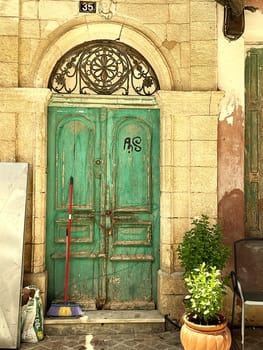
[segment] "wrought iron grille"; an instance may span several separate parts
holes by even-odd
[[[87,42],[76,47],[66,53],[56,64],[51,74],[48,85],[51,90],[57,93],[69,93],[89,94],[93,92],[106,95],[116,94],[129,95],[135,94],[148,96],[154,94],[159,88],[158,78],[150,65],[144,57],[134,49],[120,42],[108,40],[96,41]]]

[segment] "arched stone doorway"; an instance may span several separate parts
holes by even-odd
[[[215,132],[208,137],[205,132],[207,121],[211,123],[209,130],[216,130],[217,124],[218,103],[222,96],[222,92],[212,91],[175,91],[180,89],[180,76],[177,71],[176,64],[171,55],[151,33],[136,23],[131,23],[122,19],[118,22],[110,22],[101,21],[90,23],[83,17],[68,22],[52,33],[47,40],[41,43],[33,65],[26,85],[30,87],[34,86],[34,96],[44,94],[43,99],[38,99],[36,107],[36,136],[35,161],[33,165],[34,186],[33,191],[33,221],[31,273],[26,276],[26,282],[39,284],[45,298],[47,294],[46,259],[45,255],[46,241],[46,168],[47,156],[46,149],[47,133],[47,108],[51,95],[50,90],[46,89],[50,75],[56,63],[66,52],[88,40],[115,40],[119,37],[122,42],[135,49],[146,58],[158,77],[160,89],[153,98],[160,109],[160,236],[160,269],[158,275],[158,309],[164,314],[178,314],[182,308],[183,291],[182,286],[182,278],[176,258],[176,246],[184,231],[190,227],[191,218],[205,211],[210,217],[216,217],[217,190],[216,183],[216,139]],[[146,97],[118,97],[108,96],[105,100],[105,95],[89,95],[88,97],[93,107],[112,101],[120,103],[138,105],[144,101]],[[211,151],[214,162],[210,162],[211,157],[191,157],[199,152],[200,148],[194,145],[203,145],[208,143],[212,145]],[[204,193],[200,191],[200,186],[194,186],[197,181],[191,179],[200,179],[199,171],[202,175],[202,180],[210,184]],[[75,101],[83,102],[83,95],[77,95]],[[148,106],[153,106],[146,95]],[[31,93],[29,88],[27,94]]]
[[[158,47],[158,41],[155,41],[150,33],[144,33],[139,30],[139,26],[135,27],[129,23],[125,24],[116,22],[107,23],[103,22],[91,23],[80,23],[81,19],[78,19],[64,25],[49,36],[49,41],[44,43],[40,47],[39,52],[32,67],[32,73],[28,85],[37,88],[47,87],[49,78],[54,67],[63,55],[74,47],[80,45],[89,39],[90,41],[99,40],[114,40],[117,38],[146,58],[158,78],[160,88],[169,91],[180,85],[175,65],[171,64],[172,60],[168,52],[162,52]],[[37,280],[41,288],[44,292],[44,299],[47,294],[47,278],[46,274],[41,267],[46,267],[46,258],[43,249],[45,249],[46,236],[45,232],[46,228],[46,213],[43,201],[46,197],[46,193],[42,191],[46,186],[46,174],[45,167],[40,168],[36,165],[35,172],[43,180],[35,184],[34,199],[36,204],[41,201],[42,205],[35,207],[35,214],[44,220],[36,220],[34,228],[35,232],[35,241],[45,242],[40,245],[33,245],[32,256],[37,257],[36,266],[33,260],[32,272],[33,276],[27,276],[26,278],[29,282]],[[45,164],[47,159],[46,144],[47,117],[43,116],[39,133],[41,137],[39,141],[38,159],[40,164]],[[143,107],[143,103],[147,108],[158,107],[157,104],[153,99],[147,100],[133,96],[125,98],[125,95],[121,100],[117,98],[117,103],[127,105]],[[99,103],[106,104],[104,102],[115,103],[109,95],[106,102],[104,96],[98,97],[95,95],[89,97],[93,106]],[[82,100],[78,94],[77,100]]]
[[[91,22],[87,23],[83,17],[78,19],[69,21],[51,34],[48,41],[41,43],[38,53],[31,68],[32,74],[29,75],[28,86],[34,86],[39,88],[48,87],[48,80],[53,69],[57,62],[66,52],[79,45],[88,41],[99,40],[110,40],[122,42],[139,52],[149,63],[155,72],[159,80],[161,90],[180,90],[180,75],[172,56],[168,49],[163,48],[157,38],[151,32],[147,32],[141,25],[125,20],[125,22]]]
[[[159,109],[153,98],[147,99],[135,98],[134,95],[145,96],[154,95],[160,88],[160,84],[152,66],[136,49],[117,40],[103,40],[87,41],[72,48],[57,61],[50,76],[48,87],[55,93],[76,93],[81,95],[82,103],[77,104],[83,108],[93,105],[88,95],[93,94],[93,99],[99,107],[102,101],[95,94],[103,95],[103,115],[109,104],[111,110],[122,110],[125,115],[124,119],[134,120],[132,129],[142,130],[139,119],[144,123],[152,123],[149,136],[153,145],[149,148],[149,155],[145,154],[143,158],[149,164],[144,170],[152,176],[145,182],[150,184],[149,189],[144,183],[138,193],[142,194],[145,188],[147,200],[136,209],[135,227],[131,227],[131,223],[123,222],[123,232],[119,223],[117,229],[112,225],[112,246],[123,251],[115,256],[109,248],[111,256],[106,263],[92,264],[92,268],[100,272],[94,276],[89,276],[88,280],[99,281],[97,286],[82,301],[87,308],[93,308],[91,298],[95,307],[118,308],[155,308],[157,304],[157,272],[159,268],[159,219],[160,215],[159,210],[159,174],[160,170],[159,159]],[[47,261],[51,278],[49,285],[55,285],[56,277],[61,269],[61,261],[57,264],[52,263],[49,258],[54,248],[53,244],[48,244]],[[120,219],[118,211],[129,215],[131,208],[125,207],[115,210],[112,220]],[[116,273],[116,264],[110,262],[114,260],[119,262],[118,271],[130,271],[128,280],[121,284],[127,273],[120,277],[120,272]],[[106,270],[101,272],[101,265],[110,266],[110,275],[105,281],[100,277],[107,274]],[[130,205],[134,189],[141,187],[137,185],[131,188],[129,198]],[[59,295],[54,289],[48,293],[52,298]],[[72,97],[63,99],[65,103],[74,103]],[[119,96],[115,101],[113,95],[109,101],[105,96],[115,94]],[[137,269],[146,273],[141,274],[142,279],[138,278]],[[133,95],[132,100],[128,97],[121,100],[120,96]],[[106,237],[104,243],[98,243],[104,247],[106,242],[111,240]],[[75,289],[79,290],[84,281],[79,281],[79,285]],[[98,250],[97,256],[101,257],[104,253]],[[105,208],[101,208],[98,213],[105,212]],[[125,165],[126,175],[130,168]],[[49,200],[47,213],[49,213],[50,202]],[[58,266],[56,268],[51,271],[51,266]],[[47,188],[52,187],[49,180]],[[131,236],[127,236],[128,231],[132,232]],[[139,178],[148,178],[142,174]],[[148,116],[144,121],[145,111]],[[132,164],[131,173],[135,169]],[[118,194],[122,199],[125,195]],[[105,224],[100,224],[100,230]],[[116,282],[118,280],[118,287],[116,290]],[[140,211],[145,213],[141,217]],[[48,235],[47,242],[51,242]],[[81,264],[77,263],[73,269]],[[136,243],[132,236],[136,237]],[[94,253],[94,245],[91,252]],[[133,163],[130,158],[129,164]],[[151,211],[150,206],[155,209]],[[55,231],[54,227],[50,230]]]
[[[159,81],[152,67],[140,53],[124,43],[107,40],[98,40],[84,43],[70,50],[57,62],[51,74],[48,86],[55,94],[49,106],[48,123],[47,239],[47,266],[49,279],[48,302],[63,299],[64,274],[67,220],[69,180],[74,178],[74,184],[71,245],[69,277],[69,291],[70,299],[78,302],[86,309],[106,309],[157,308],[157,273],[159,269],[160,186],[159,181],[160,166],[159,161],[159,111],[153,99],[134,99],[134,95],[147,97],[154,94],[159,88]],[[97,97],[97,108],[92,107],[90,94],[104,95],[102,103]],[[73,94],[81,96],[82,101],[77,103]],[[107,95],[112,95],[111,101],[107,101]],[[131,93],[133,101],[128,97]]]

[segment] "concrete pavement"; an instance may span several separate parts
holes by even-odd
[[[44,340],[36,344],[26,343],[21,343],[20,350],[67,350],[71,349],[76,350],[134,350],[138,349],[145,350],[183,350],[180,340],[180,331],[176,324],[171,323],[168,319],[163,317],[156,311],[106,311],[90,312],[82,319],[65,320],[61,319],[49,319],[45,320],[45,336]],[[263,350],[263,328],[259,328],[248,327],[245,331],[245,350]],[[232,343],[231,350],[241,350],[241,345],[240,328],[235,328],[232,332]]]

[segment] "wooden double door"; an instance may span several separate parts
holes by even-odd
[[[48,172],[47,195],[47,249],[46,256],[48,275],[48,302],[63,299],[65,271],[66,233],[68,217],[70,178],[73,177],[73,202],[71,232],[71,249],[69,273],[69,299],[80,303],[84,309],[102,309],[155,308],[156,301],[157,272],[159,268],[159,115],[159,109],[122,109],[50,106],[48,116]]]

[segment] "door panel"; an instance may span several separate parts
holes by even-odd
[[[117,110],[109,112],[109,122],[112,126],[108,130],[108,143],[111,147],[112,162],[108,162],[109,172],[112,176],[112,230],[109,235],[109,253],[108,272],[110,280],[108,284],[107,297],[108,302],[112,307],[121,303],[123,307],[130,306],[131,302],[139,307],[151,307],[154,297],[155,276],[152,271],[156,274],[156,259],[158,252],[154,250],[154,246],[159,244],[152,239],[159,235],[159,226],[153,224],[155,209],[159,207],[159,186],[153,186],[153,176],[159,178],[159,136],[158,111],[148,110],[139,110],[123,111]]]
[[[49,124],[48,135],[49,139],[48,156],[48,206],[47,211],[48,215],[47,228],[47,263],[49,274],[49,296],[52,300],[63,298],[64,289],[65,267],[66,233],[68,216],[70,176],[73,176],[73,207],[74,219],[72,219],[71,236],[71,247],[69,294],[72,300],[80,300],[84,303],[93,303],[98,294],[98,283],[92,282],[99,278],[98,256],[100,249],[100,241],[99,226],[95,224],[95,218],[94,214],[99,205],[99,200],[95,196],[95,191],[98,186],[93,167],[93,162],[100,154],[100,149],[95,147],[96,143],[95,139],[99,137],[100,128],[96,125],[100,110],[75,111],[70,109],[58,109],[50,106],[49,113]]]
[[[113,187],[114,191],[113,196],[114,209],[123,211],[124,210],[131,211],[135,210],[144,211],[149,211],[151,206],[150,203],[150,192],[151,182],[150,165],[151,157],[150,153],[151,149],[151,133],[150,126],[145,123],[145,122],[133,117],[122,119],[114,128],[112,138],[114,140],[112,154],[113,152],[113,176]],[[132,189],[128,193],[127,189]]]
[[[246,83],[246,107],[245,130],[245,183],[246,227],[246,234],[249,236],[262,236],[263,224],[263,165],[262,161],[263,153],[263,139],[262,135],[263,125],[262,121],[263,83],[263,49],[251,49],[248,53],[246,60],[245,85]]]
[[[49,108],[48,147],[48,192],[47,215],[47,264],[49,275],[49,301],[63,297],[65,268],[65,249],[69,199],[69,186],[70,176],[74,177],[69,288],[70,300],[76,300],[89,308],[101,308],[154,307],[156,300],[156,281],[159,264],[159,110],[151,109],[110,110],[105,108],[91,109],[76,107],[59,108],[54,106]]]

